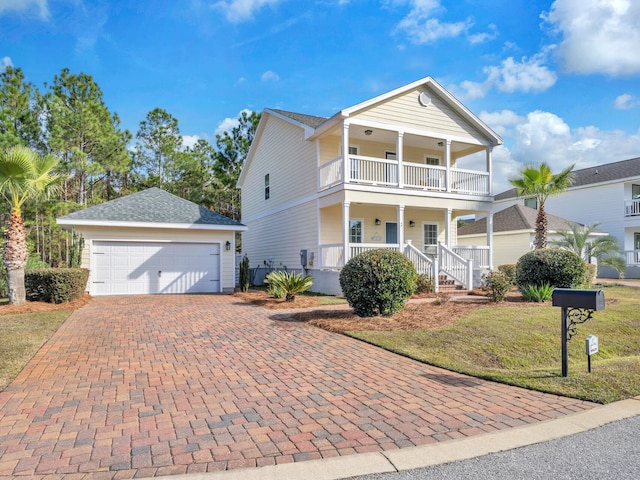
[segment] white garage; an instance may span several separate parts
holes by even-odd
[[[57,220],[63,228],[72,229],[83,236],[85,244],[82,256],[82,266],[90,270],[87,291],[93,295],[176,294],[191,293],[212,293],[233,291],[235,284],[235,233],[247,229],[242,224],[190,202],[156,188],[143,191],[70,214]]]

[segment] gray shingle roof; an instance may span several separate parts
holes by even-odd
[[[269,109],[271,110],[296,121],[303,124],[315,129],[324,123],[328,118],[308,115],[291,112],[275,109]]]
[[[498,212],[494,213],[493,229],[494,233],[507,231],[530,230],[535,230],[535,225],[537,214],[537,210],[521,205],[514,205]],[[458,229],[458,235],[485,234],[487,233],[486,217],[467,224]],[[571,221],[547,213],[548,227],[550,231],[566,230],[570,229],[569,224],[574,224],[581,225],[580,223]]]
[[[574,181],[571,188],[593,184],[607,182],[635,177],[640,177],[640,157],[632,159],[610,163],[573,171]],[[515,189],[511,189],[494,196],[494,200],[499,200],[517,197]]]
[[[154,187],[69,214],[58,219],[70,224],[75,221],[154,223],[220,226],[243,227],[240,223],[189,201]]]

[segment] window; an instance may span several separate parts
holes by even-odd
[[[349,239],[350,243],[362,243],[363,237],[362,223],[363,223],[361,219],[350,219]]]
[[[438,223],[423,223],[423,251],[426,251],[429,246],[437,245],[438,241]]]
[[[632,187],[632,198],[633,200],[637,200],[640,199],[640,185],[637,185],[633,184]]]
[[[528,198],[524,200],[524,206],[527,207],[534,209],[537,209],[537,199],[532,197],[533,198]]]
[[[436,157],[425,156],[425,165],[438,166],[440,165],[440,159]]]
[[[268,200],[270,197],[270,183],[269,174],[267,174],[266,173],[264,183],[265,181],[265,200]]]

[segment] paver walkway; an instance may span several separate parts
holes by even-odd
[[[474,435],[548,419],[590,408],[593,404],[479,380],[427,366],[352,339],[298,323],[282,321],[282,314],[249,305],[229,295],[97,297],[87,306],[74,313],[5,391],[0,394],[0,476],[42,476],[46,478],[129,478],[252,467],[399,448]]]

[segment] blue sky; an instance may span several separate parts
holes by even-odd
[[[504,138],[506,144],[494,151],[497,193],[508,186],[506,179],[516,174],[520,165],[548,161],[556,171],[574,162],[581,168],[640,156],[640,2],[636,0],[378,0],[156,0],[152,1],[62,0],[0,0],[0,62],[24,69],[27,79],[42,89],[63,68],[92,75],[102,89],[108,107],[119,114],[125,127],[135,135],[140,121],[156,106],[167,110],[177,118],[187,143],[202,137],[214,142],[216,132],[229,127],[242,109],[261,110],[268,107],[325,116],[430,74]]]

